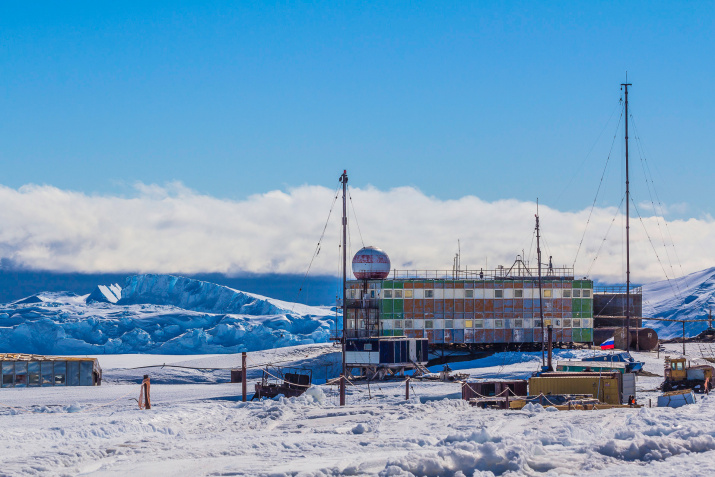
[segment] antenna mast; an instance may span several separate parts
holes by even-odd
[[[630,298],[630,265],[629,216],[630,193],[629,190],[629,157],[628,116],[628,86],[632,85],[628,83],[626,74],[626,83],[620,85],[625,89],[625,159],[626,181],[626,270],[626,351],[630,352],[630,317],[631,313]]]
[[[346,190],[348,179],[346,170],[345,169],[339,180],[342,184],[342,188],[343,194],[342,198],[343,204],[342,227],[342,249],[343,254],[342,259],[343,263],[342,264],[343,273],[342,282],[342,293],[343,301],[342,306],[343,322],[342,345],[342,375],[346,376],[346,339],[347,308],[346,284],[347,246],[347,218],[346,195]]]

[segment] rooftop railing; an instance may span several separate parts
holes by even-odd
[[[500,267],[496,269],[486,270],[482,269],[472,270],[403,270],[393,269],[387,279],[416,280],[532,280],[538,280],[538,268],[519,266],[515,266],[509,267]],[[574,269],[570,267],[548,268],[545,267],[541,269],[542,280],[574,280]]]

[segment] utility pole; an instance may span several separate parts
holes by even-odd
[[[631,313],[630,298],[630,265],[629,216],[630,193],[629,190],[629,148],[628,125],[628,86],[632,85],[628,83],[626,74],[626,83],[620,85],[625,89],[625,159],[626,181],[626,266],[627,264],[626,274],[626,351],[630,352],[630,317]]]
[[[343,251],[342,262],[343,273],[342,282],[342,294],[343,302],[342,306],[343,322],[342,351],[342,372],[343,380],[346,375],[346,350],[347,312],[346,280],[347,250],[347,222],[346,191],[348,180],[347,173],[345,169],[339,180],[342,184],[342,190],[343,194],[342,199],[343,203],[342,228],[342,253]]]
[[[537,245],[538,284],[539,292],[539,313],[541,325],[541,341],[542,345],[541,349],[542,353],[542,369],[545,365],[544,346],[544,318],[543,314],[542,291],[541,266],[540,232],[538,209],[538,198],[537,201],[536,227]]]

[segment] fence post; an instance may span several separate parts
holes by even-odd
[[[341,374],[340,381],[339,389],[340,395],[340,406],[345,406],[345,378],[344,374]]]
[[[247,353],[242,351],[242,371],[241,369],[242,375],[242,401],[245,402],[247,401],[247,368],[246,370]]]
[[[409,400],[409,383],[410,379],[408,376],[405,381],[405,399],[408,400]]]
[[[144,375],[144,379],[142,385],[144,389],[144,405],[145,409],[151,409],[150,398],[150,380],[149,375]]]

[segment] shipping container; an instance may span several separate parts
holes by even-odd
[[[557,394],[583,394],[590,395],[602,402],[610,404],[621,404],[621,374],[617,373],[545,373],[540,376],[529,378],[529,396]]]

